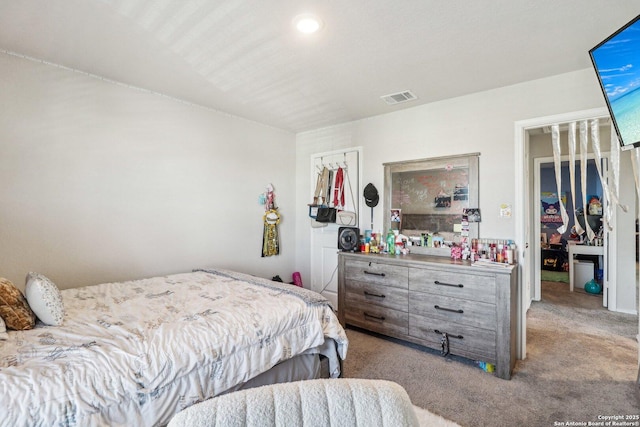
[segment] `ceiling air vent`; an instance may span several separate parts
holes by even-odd
[[[417,96],[410,91],[405,91],[392,94],[381,96],[381,97],[387,104],[392,105],[405,102],[410,101],[417,99]]]

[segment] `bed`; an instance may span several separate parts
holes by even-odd
[[[320,359],[326,361],[325,376],[340,377],[341,360],[346,356],[348,340],[328,302],[317,293],[297,287],[227,270],[194,270],[193,272],[139,280],[82,287],[60,291],[66,312],[62,326],[48,326],[38,322],[33,330],[8,332],[8,339],[0,342],[0,425],[21,426],[52,425],[70,426],[115,425],[157,426],[167,424],[175,413],[193,404],[221,394],[247,387],[321,376]]]

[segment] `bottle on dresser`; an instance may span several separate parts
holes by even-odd
[[[514,242],[510,240],[477,239],[473,239],[472,242],[470,260],[474,262],[481,259],[499,263],[514,264],[516,255],[516,247]]]

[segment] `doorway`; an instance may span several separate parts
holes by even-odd
[[[606,108],[597,108],[599,109],[588,110],[553,116],[549,116],[515,122],[514,148],[516,171],[516,194],[520,195],[515,199],[515,210],[521,214],[515,215],[516,225],[516,240],[522,249],[519,254],[518,262],[520,267],[520,291],[518,301],[517,332],[517,359],[526,359],[526,345],[527,341],[526,314],[533,299],[533,286],[535,282],[535,258],[531,252],[534,248],[530,245],[533,238],[538,239],[539,235],[533,235],[531,202],[533,190],[531,156],[530,131],[550,126],[554,124],[608,117],[608,112]]]
[[[575,182],[575,201],[571,185],[569,156],[563,156],[561,160],[561,193],[559,198],[557,192],[555,165],[553,157],[534,157],[532,205],[535,209],[532,220],[533,234],[541,238],[532,240],[534,264],[533,300],[540,301],[542,297],[541,281],[562,283],[572,293],[585,292],[585,284],[592,280],[602,287],[602,306],[607,308],[609,291],[608,259],[608,235],[604,221],[603,210],[606,210],[606,201],[595,163],[595,157],[592,153],[587,158],[585,170],[585,183],[586,191],[582,189],[581,176],[581,164],[576,160],[574,172]],[[585,229],[587,223],[597,237],[595,241],[599,246],[584,246],[586,235],[577,233],[575,224]],[[565,207],[569,221],[565,231],[561,233],[557,229],[563,224],[558,204],[561,199]],[[551,144],[542,134],[530,137],[531,144]],[[608,177],[609,156],[603,156],[601,162],[603,176]],[[531,149],[532,152],[541,153],[540,146],[537,150]]]

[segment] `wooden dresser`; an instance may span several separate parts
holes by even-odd
[[[494,364],[496,375],[501,378],[510,379],[516,358],[517,268],[513,266],[499,267],[483,267],[473,266],[467,261],[454,261],[448,258],[422,255],[383,255],[340,252],[338,266],[338,317],[343,326],[350,325],[440,350],[443,333],[448,335],[451,354]]]

